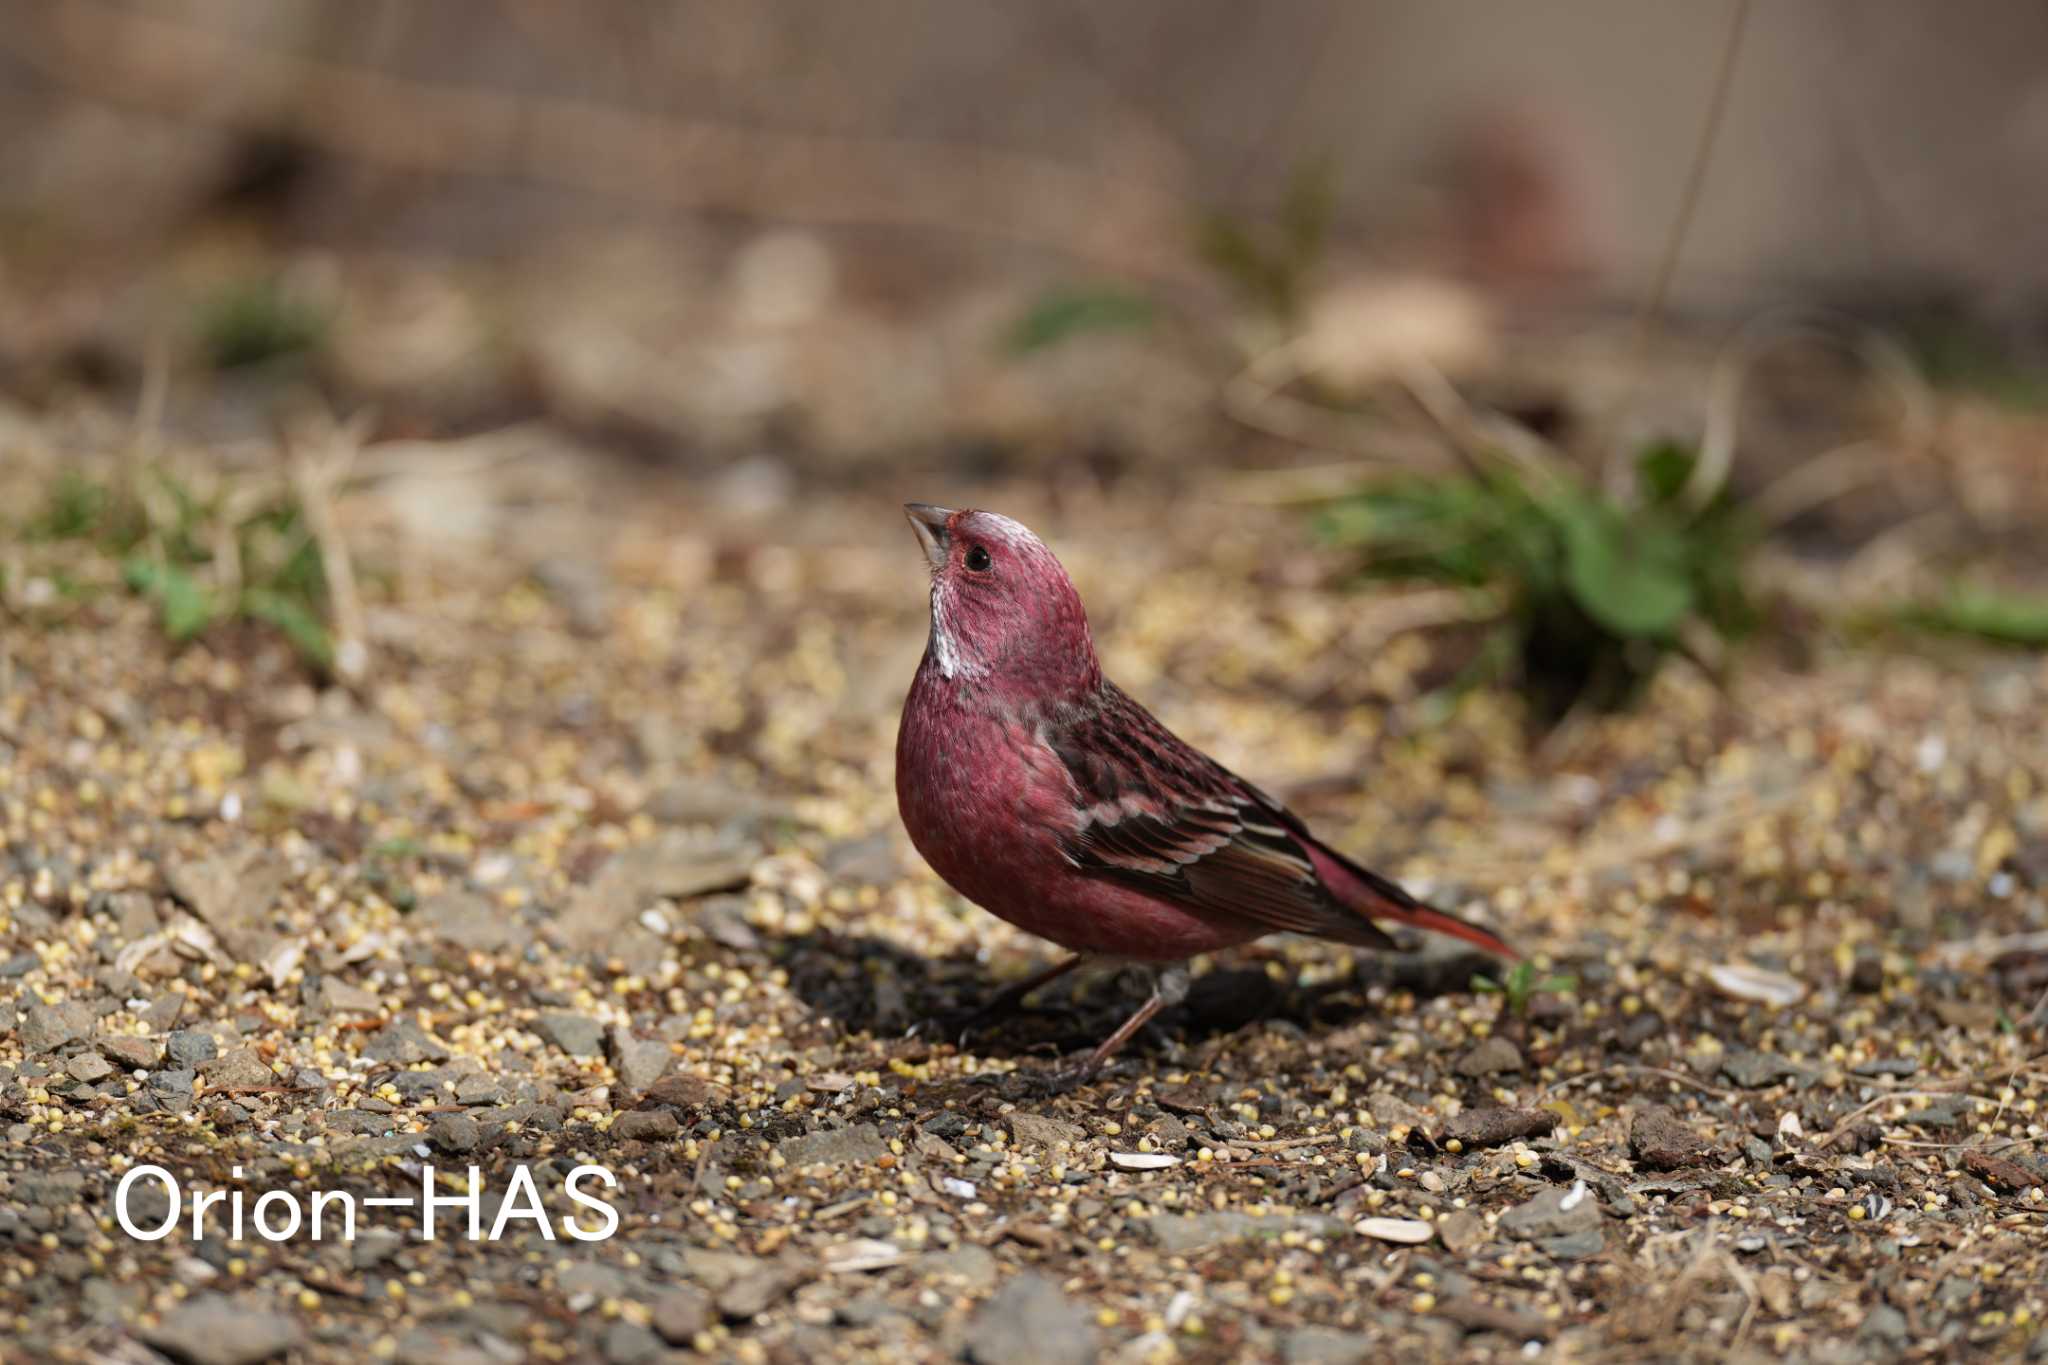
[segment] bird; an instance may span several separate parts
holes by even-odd
[[[1070,1072],[1093,1075],[1159,1012],[1186,997],[1189,959],[1285,931],[1383,951],[1397,946],[1377,920],[1454,936],[1502,958],[1517,956],[1496,934],[1429,905],[1321,841],[1281,802],[1181,739],[1102,673],[1081,597],[1054,554],[1024,524],[998,513],[909,502],[903,507],[930,567],[930,621],[926,648],[907,694],[896,742],[895,782],[900,816],[919,855],[962,897],[1072,955],[1000,993],[976,1017],[985,1022],[1087,961],[1105,959],[1144,971],[1152,985],[1145,1002]]]

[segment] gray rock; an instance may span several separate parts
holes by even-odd
[[[663,1340],[674,1346],[688,1347],[695,1337],[709,1329],[713,1321],[713,1305],[711,1295],[695,1285],[678,1285],[665,1292],[654,1304],[652,1310],[652,1325]]]
[[[604,1027],[600,1022],[590,1017],[559,1012],[543,1013],[537,1021],[537,1031],[562,1051],[577,1057],[597,1057],[603,1054]]]
[[[1664,1106],[1648,1106],[1636,1114],[1631,1123],[1628,1140],[1632,1157],[1637,1164],[1654,1170],[1667,1171],[1710,1161],[1714,1155],[1712,1147],[1672,1111]]]
[[[1762,1088],[1778,1080],[1802,1074],[1800,1068],[1781,1057],[1751,1049],[1732,1049],[1724,1055],[1719,1064],[1719,1072],[1733,1083],[1744,1088]]]
[[[813,1133],[785,1140],[777,1145],[777,1150],[792,1168],[816,1164],[845,1165],[872,1162],[889,1153],[889,1145],[874,1124],[861,1124],[846,1128]]]
[[[245,1047],[233,1050],[201,1068],[211,1090],[241,1090],[275,1086],[278,1077],[252,1048]]]
[[[110,1063],[97,1053],[80,1053],[69,1060],[66,1069],[73,1078],[87,1084],[98,1082],[111,1075],[114,1069]]]
[[[460,1154],[474,1151],[482,1139],[481,1126],[475,1118],[463,1113],[448,1113],[437,1116],[429,1127],[428,1138],[430,1143],[444,1152]]]
[[[1454,1069],[1459,1075],[1469,1078],[1478,1078],[1505,1073],[1520,1073],[1524,1068],[1524,1060],[1518,1048],[1505,1038],[1493,1035],[1468,1052],[1456,1062]]]
[[[603,1355],[610,1365],[643,1365],[663,1352],[663,1341],[654,1331],[622,1319],[614,1321],[605,1331],[601,1345]]]
[[[254,1295],[237,1298],[212,1293],[199,1295],[166,1314],[157,1326],[140,1331],[142,1340],[189,1365],[252,1365],[278,1356],[298,1345],[300,1332],[292,1319],[266,1309]]]
[[[154,1040],[129,1036],[103,1036],[96,1040],[96,1046],[102,1054],[117,1065],[132,1070],[142,1070],[156,1067],[162,1059],[164,1049]]]
[[[621,1084],[631,1091],[643,1091],[651,1086],[667,1072],[674,1059],[669,1043],[661,1040],[637,1038],[629,1029],[616,1026],[609,1032],[609,1054]]]
[[[22,1203],[49,1208],[71,1208],[78,1204],[86,1188],[86,1175],[78,1170],[58,1170],[36,1175],[24,1175],[17,1179],[12,1190],[14,1197]]]
[[[1880,1303],[1867,1310],[1857,1331],[1857,1337],[1860,1341],[1879,1343],[1895,1349],[1903,1346],[1909,1338],[1910,1330],[1906,1317],[1902,1311],[1888,1304]]]
[[[385,1230],[371,1229],[366,1231],[351,1244],[350,1251],[351,1265],[358,1270],[372,1269],[394,1257],[405,1243],[399,1234]]]
[[[426,898],[414,913],[413,923],[443,941],[472,952],[522,952],[533,942],[533,930],[522,918],[480,896],[466,891],[447,890]]]
[[[1368,1341],[1364,1336],[1327,1327],[1307,1326],[1288,1332],[1283,1340],[1281,1354],[1286,1365],[1360,1365],[1371,1353]]]
[[[217,1041],[209,1034],[194,1030],[180,1030],[170,1034],[166,1040],[166,1055],[173,1065],[192,1067],[218,1057]]]
[[[347,1014],[375,1015],[383,1012],[384,1004],[373,992],[329,974],[320,978],[310,991],[308,1003],[315,1012],[322,1015]]]
[[[164,870],[170,893],[210,927],[224,949],[242,962],[263,963],[277,944],[277,937],[266,925],[290,873],[282,859],[260,848],[250,848],[208,859],[172,864]]]
[[[196,1081],[196,1073],[190,1069],[168,1068],[152,1073],[149,1080],[149,1089],[167,1095],[182,1095],[188,1097],[193,1093]]]
[[[609,1131],[620,1140],[661,1141],[676,1138],[680,1132],[680,1126],[673,1112],[664,1109],[630,1111],[616,1116]]]
[[[1510,1236],[1527,1241],[1564,1237],[1583,1232],[1601,1230],[1602,1215],[1592,1190],[1581,1182],[1575,1182],[1570,1188],[1551,1188],[1499,1216],[1498,1226]]]
[[[143,1013],[143,1021],[159,1033],[172,1029],[183,1013],[186,1000],[184,992],[175,990],[168,992],[151,1003]]]
[[[368,1039],[361,1054],[366,1060],[388,1064],[408,1065],[420,1062],[444,1060],[450,1055],[447,1048],[429,1035],[409,1017],[399,1017],[392,1020]]]
[[[19,1022],[19,1036],[23,1051],[31,1055],[52,1051],[86,1035],[92,1024],[92,1013],[83,1001],[69,1000],[53,1006],[35,998],[27,1007]]]
[[[798,1269],[784,1262],[758,1262],[756,1267],[736,1277],[717,1294],[716,1304],[719,1311],[727,1320],[744,1321],[768,1310],[794,1290],[806,1278]]]
[[[1587,1259],[1600,1254],[1605,1248],[1604,1230],[1596,1227],[1554,1237],[1539,1239],[1536,1245],[1554,1259],[1567,1261]]]
[[[1009,1116],[1008,1121],[1013,1140],[1022,1148],[1036,1148],[1056,1150],[1074,1146],[1086,1139],[1086,1131],[1080,1125],[1044,1116],[1025,1113],[1016,1113]]]
[[[1099,1356],[1097,1332],[1084,1309],[1067,1298],[1054,1281],[1033,1271],[1015,1275],[981,1307],[972,1319],[965,1352],[976,1365],[1088,1365]]]
[[[626,1280],[618,1269],[596,1262],[576,1262],[558,1272],[557,1287],[565,1298],[572,1301],[585,1300],[592,1302],[617,1297],[625,1291]]]
[[[700,836],[672,829],[653,840],[619,852],[604,866],[593,883],[575,898],[562,920],[563,936],[570,947],[582,951],[610,950],[620,932],[636,927],[639,913],[661,899],[683,900],[747,884],[757,849],[749,842],[721,836]]]
[[[1920,1067],[1916,1059],[1906,1057],[1874,1058],[1851,1067],[1852,1074],[1862,1077],[1890,1077],[1904,1079],[1915,1075]]]
[[[393,1358],[394,1365],[504,1365],[505,1355],[492,1353],[471,1343],[466,1332],[453,1324],[426,1324],[412,1329],[399,1338]]]
[[[971,1243],[964,1243],[951,1250],[926,1254],[919,1262],[920,1268],[927,1277],[959,1281],[970,1290],[978,1291],[994,1284],[997,1273],[997,1260],[985,1247]]]

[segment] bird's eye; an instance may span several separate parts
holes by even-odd
[[[988,571],[991,565],[991,556],[983,546],[974,546],[969,548],[964,558],[965,567],[972,572],[980,573]]]

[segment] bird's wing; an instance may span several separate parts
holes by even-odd
[[[1063,837],[1064,850],[1077,866],[1210,916],[1252,922],[1269,932],[1294,931],[1383,949],[1395,945],[1369,918],[1347,911],[1322,882],[1302,840],[1299,821],[1272,799],[1180,740],[1135,702],[1106,682],[1100,703],[1041,725],[1038,732],[1074,783],[1079,819]]]

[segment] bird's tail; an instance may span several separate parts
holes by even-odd
[[[1311,855],[1326,886],[1336,892],[1348,909],[1369,920],[1387,920],[1461,939],[1486,951],[1514,961],[1521,955],[1491,931],[1426,904],[1395,883],[1317,842],[1312,844]]]

